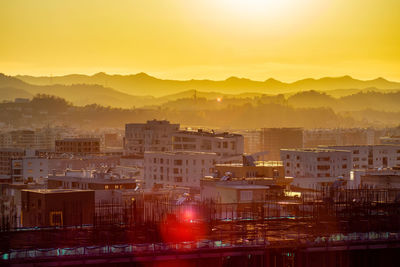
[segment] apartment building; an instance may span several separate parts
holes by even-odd
[[[341,176],[348,179],[351,168],[351,152],[346,150],[327,149],[317,148],[315,149],[281,149],[281,157],[285,170],[286,176],[291,176],[296,178],[307,177],[319,178],[322,177],[337,177]]]
[[[65,138],[67,139],[57,140],[55,142],[55,152],[60,153],[86,154],[93,154],[100,153],[100,139],[98,138]]]
[[[11,178],[12,172],[12,160],[17,159],[19,159],[25,156],[26,152],[24,149],[12,148],[4,148],[0,149],[0,178]]]
[[[144,180],[146,188],[151,188],[158,185],[165,186],[183,186],[196,188],[200,188],[200,179],[206,176],[214,174],[214,167],[217,157],[217,153],[188,151],[177,151],[163,152],[149,151],[144,153]]]
[[[173,133],[172,138],[172,145],[173,151],[194,151],[201,152],[216,153],[218,162],[226,162],[240,160],[244,151],[244,139],[242,135],[225,132],[221,133],[209,132],[200,129],[196,131],[180,131]]]
[[[178,131],[180,126],[179,124],[172,124],[168,121],[164,120],[152,120],[145,123],[131,123],[125,125],[124,153],[126,155],[136,155],[141,154],[142,156],[145,151],[167,151],[171,150],[172,144],[172,133]]]
[[[267,155],[263,156],[263,160],[276,161],[280,160],[280,150],[282,149],[303,148],[303,128],[262,128],[261,133],[262,151],[268,151]]]
[[[396,166],[400,166],[400,145],[352,145],[350,146],[325,146],[320,148],[344,150],[350,151],[352,155],[352,163],[351,165],[353,169],[363,169],[384,168],[388,168]]]
[[[13,182],[22,182],[29,183],[33,182],[38,183],[43,183],[45,178],[47,178],[49,170],[48,167],[48,158],[42,158],[34,156],[25,156],[20,158],[12,160],[12,178]]]

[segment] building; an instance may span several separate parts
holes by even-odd
[[[66,138],[68,139],[56,140],[55,143],[55,152],[61,153],[84,154],[93,154],[100,153],[100,139],[98,138]]]
[[[179,124],[172,124],[168,121],[164,120],[160,121],[156,120],[148,121],[146,123],[131,123],[125,125],[124,153],[126,155],[142,155],[146,151],[170,151],[172,146],[171,139],[172,133],[178,131],[180,126]]]
[[[281,157],[285,170],[285,176],[295,177],[294,178],[293,184],[297,186],[311,188],[321,185],[333,183],[338,177],[342,177],[346,180],[349,180],[351,168],[351,151],[346,150],[316,148],[314,149],[281,149]]]
[[[218,162],[227,162],[241,160],[242,155],[244,152],[244,139],[242,135],[225,132],[221,133],[209,132],[200,129],[196,131],[180,131],[173,133],[172,138],[172,147],[173,151],[191,151],[212,153],[216,153],[218,158]]]
[[[238,178],[261,177],[267,177],[280,178],[284,178],[285,176],[284,168],[281,162],[263,162],[257,161],[251,164],[241,163],[215,164],[215,169],[217,177],[222,177],[228,172],[232,178]]]
[[[122,141],[120,137],[117,133],[105,133],[104,136],[104,146],[107,147],[122,147]]]
[[[20,182],[29,183],[33,182],[38,183],[44,183],[44,179],[47,178],[49,172],[48,167],[48,158],[42,158],[34,156],[25,156],[20,158],[12,160],[12,176],[13,182]]]
[[[381,137],[380,140],[380,144],[395,145],[400,145],[400,136],[384,136],[386,137]]]
[[[212,175],[214,172],[214,167],[217,157],[216,153],[188,151],[181,151],[159,152],[149,151],[144,153],[144,183],[147,188],[151,188],[155,186],[183,186],[195,188],[200,188],[200,179],[208,175]]]
[[[382,131],[370,128],[338,128],[334,129],[315,129],[305,130],[303,139],[305,148],[311,148],[316,147],[321,145],[332,146],[357,145],[373,145],[378,143],[379,137],[383,134]]]
[[[262,146],[261,137],[261,131],[259,130],[248,130],[239,132],[244,138],[244,153],[249,154],[253,154],[259,152],[261,152],[263,148]]]
[[[21,190],[21,200],[22,206],[21,215],[22,227],[61,226],[71,226],[89,224],[93,224],[95,212],[95,201],[94,191],[90,190],[55,189],[36,189],[32,190]]]
[[[67,170],[64,175],[50,175],[48,178],[48,189],[75,189],[94,190],[95,194],[95,202],[98,203],[106,202],[113,203],[118,203],[122,201],[122,195],[123,191],[133,190],[138,186],[136,179],[123,179],[119,176],[109,171],[105,172],[85,170],[73,171],[75,170]]]
[[[351,179],[353,182],[353,188],[363,188],[386,189],[400,189],[400,167],[394,167],[392,168],[377,169],[361,170],[356,170],[352,171],[351,175]]]
[[[400,166],[400,145],[353,145],[349,146],[324,146],[320,148],[344,150],[350,151],[352,155],[352,163],[351,165],[353,169],[365,169],[384,168],[388,168],[396,166]]]
[[[26,151],[24,149],[10,148],[3,148],[1,149],[0,150],[0,178],[7,179],[11,179],[12,175],[12,160],[16,159],[20,159],[26,155]]]
[[[15,148],[28,149],[32,149],[36,148],[35,132],[31,130],[16,130],[10,132],[11,140],[11,147]]]
[[[201,201],[213,201],[220,204],[232,204],[230,203],[239,204],[247,204],[257,202],[265,202],[266,193],[269,188],[268,186],[259,185],[255,185],[241,182],[226,182],[220,181],[216,182],[207,182],[202,179],[201,188]]]
[[[280,150],[282,149],[303,148],[303,128],[263,128],[261,131],[261,137],[262,147],[261,151],[268,151],[268,153],[261,159],[269,161],[280,161]]]

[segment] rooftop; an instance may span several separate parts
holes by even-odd
[[[145,151],[144,154],[156,154],[173,155],[212,155],[216,156],[216,153],[212,152],[207,152],[189,151],[153,151]]]
[[[281,151],[294,152],[294,151],[299,152],[319,153],[328,152],[350,152],[349,150],[345,150],[335,149],[326,147],[319,147],[317,148],[301,148],[285,149],[281,149]]]
[[[79,192],[93,192],[93,190],[89,190],[73,189],[25,189],[21,191],[36,193],[45,194],[68,193]]]
[[[230,138],[243,136],[239,134],[231,133],[227,132],[217,133],[213,131],[212,132],[201,130],[203,129],[198,129],[197,131],[183,130],[179,131],[174,135],[179,134],[184,134],[200,136],[215,137]]]

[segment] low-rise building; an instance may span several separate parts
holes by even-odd
[[[346,150],[316,148],[314,149],[281,149],[281,157],[285,170],[285,175],[294,178],[293,185],[301,187],[311,188],[315,188],[322,185],[329,185],[336,181],[338,177],[342,177],[343,179],[348,180],[350,176],[351,166],[351,151]]]
[[[95,198],[93,190],[51,189],[37,189],[33,190],[21,190],[21,200],[22,206],[21,215],[22,227],[53,226],[71,226],[89,224],[93,224],[95,212]]]
[[[121,203],[122,191],[134,190],[138,185],[136,179],[128,179],[130,178],[123,179],[113,173],[109,172],[106,173],[87,170],[77,171],[67,170],[64,175],[50,175],[48,178],[48,189],[75,189],[94,190],[96,203],[106,202],[113,203]]]
[[[400,167],[394,167],[392,168],[366,169],[362,170],[362,169],[352,171],[351,176],[352,186],[355,188],[367,188],[384,189],[388,189],[392,188],[399,189],[400,187]]]

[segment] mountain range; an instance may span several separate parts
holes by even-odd
[[[256,81],[244,78],[232,77],[225,80],[216,81],[212,80],[170,80],[153,77],[145,73],[141,73],[130,75],[110,75],[102,72],[90,76],[77,74],[62,76],[48,77],[50,76],[38,77],[24,75],[15,77],[21,80],[34,85],[49,85],[60,84],[64,85],[85,84],[95,84],[114,89],[128,94],[141,96],[148,95],[158,97],[190,90],[194,90],[206,92],[217,92],[225,94],[255,93],[264,94],[271,94],[290,93],[307,90],[324,91],[343,89],[355,89],[378,88],[384,90],[395,90],[400,89],[400,83],[387,80],[383,78],[379,78],[371,80],[361,80],[355,79],[349,76],[337,77],[326,77],[318,79],[309,78],[289,83],[282,82],[271,78],[264,81]]]
[[[288,101],[294,105],[301,102],[308,103],[309,101],[298,96],[298,92],[315,91],[325,93],[331,97],[343,97],[364,92],[383,92],[388,93],[398,91],[400,83],[389,81],[382,78],[366,81],[354,79],[348,76],[333,78],[305,79],[290,83],[286,83],[272,79],[264,81],[255,81],[248,79],[232,77],[222,81],[202,80],[190,80],[184,81],[159,79],[143,73],[132,75],[110,75],[103,73],[98,73],[92,76],[76,74],[52,77],[16,76],[8,76],[0,73],[0,100],[12,101],[16,98],[31,98],[37,94],[48,94],[64,98],[76,105],[97,104],[107,106],[126,108],[152,106],[158,105],[184,98],[197,98],[215,99],[219,97],[226,98],[251,98],[269,95],[285,94],[286,98],[295,97],[296,101]],[[322,100],[323,96],[315,95],[314,99]],[[334,102],[331,98],[328,103]],[[320,104],[325,104],[324,100]]]

